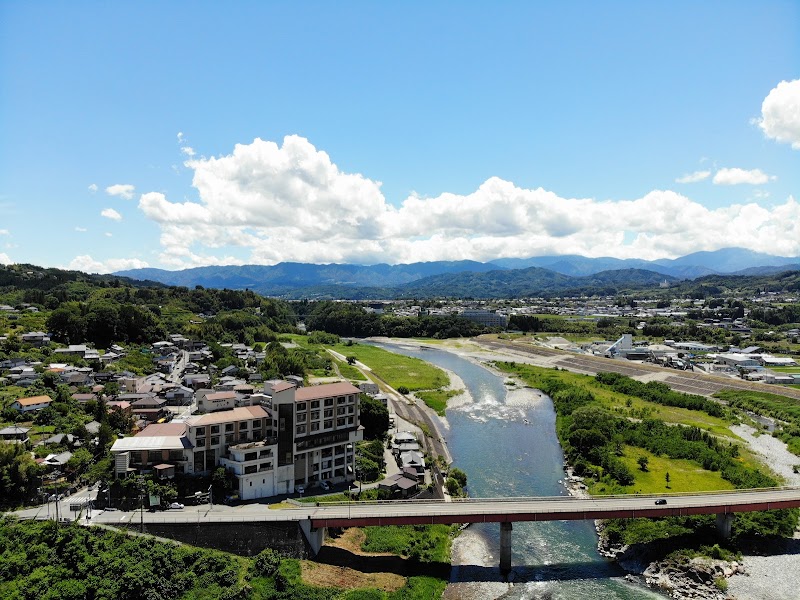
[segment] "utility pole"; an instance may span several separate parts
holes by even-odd
[[[213,489],[213,485],[214,484],[210,485],[208,489],[209,495],[209,501],[210,509],[213,509],[213,492],[212,487]]]
[[[144,511],[144,482],[142,477],[140,476],[138,481],[139,485],[140,497],[140,533],[144,533],[143,513]]]

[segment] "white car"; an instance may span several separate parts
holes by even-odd
[[[170,504],[168,508],[171,509],[182,509],[184,508],[184,504],[176,502],[174,502]]]
[[[297,485],[295,488],[295,492],[301,495],[304,494],[305,490],[305,486],[303,485]]]
[[[327,481],[323,480],[319,484],[322,490],[326,491],[330,491],[331,489],[331,484]]]

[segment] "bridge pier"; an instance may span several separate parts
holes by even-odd
[[[716,527],[719,535],[724,539],[730,539],[732,532],[732,525],[734,517],[734,513],[718,513],[716,516]]]
[[[314,556],[318,554],[324,544],[327,532],[327,528],[323,527],[317,528],[311,528],[311,519],[299,521],[300,528],[313,552]]]
[[[511,551],[512,545],[511,540],[512,526],[512,522],[500,522],[500,571],[505,574],[511,572]]]

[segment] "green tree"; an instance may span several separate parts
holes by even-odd
[[[647,456],[640,456],[637,458],[637,462],[641,471],[645,472],[648,471],[649,459]]]
[[[382,439],[385,435],[389,428],[389,415],[388,408],[381,402],[365,394],[361,394],[360,399],[360,422],[364,427],[364,438],[367,440],[378,439]]]

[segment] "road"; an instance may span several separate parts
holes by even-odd
[[[311,520],[314,527],[414,524],[534,521],[677,516],[696,514],[717,514],[800,507],[800,487],[653,496],[625,495],[585,499],[566,496],[533,498],[466,499],[451,502],[435,501],[399,501],[336,503],[318,506],[311,503],[299,507],[274,510],[258,503],[234,507],[205,505],[176,510],[154,512],[144,511],[96,511],[91,522],[108,525],[149,524],[181,524],[266,522]],[[42,510],[31,509],[14,514],[21,518],[48,518]],[[667,500],[665,505],[656,505],[655,500],[661,498]]]

